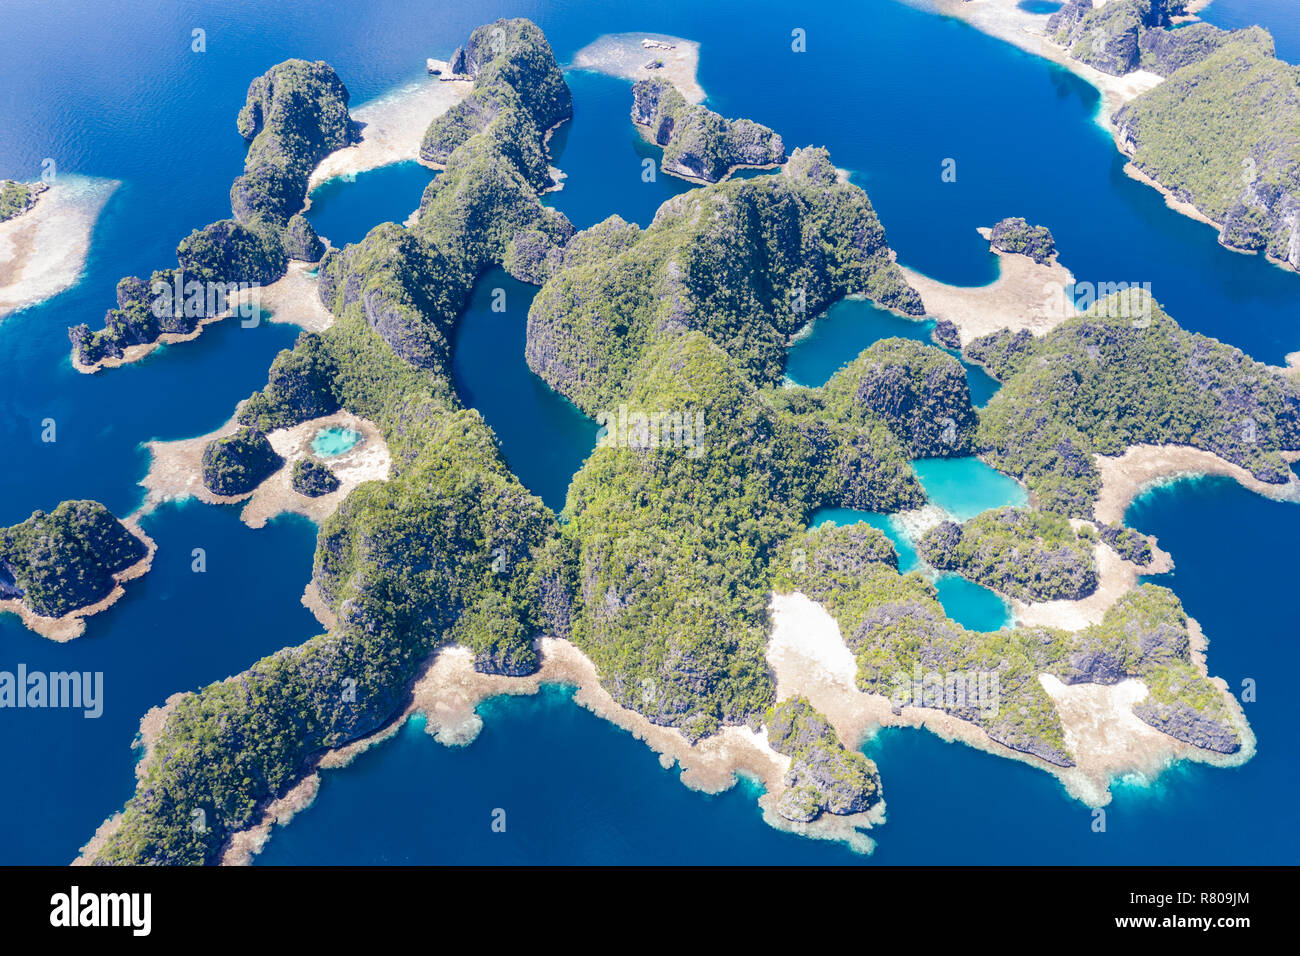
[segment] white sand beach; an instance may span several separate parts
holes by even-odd
[[[1247,489],[1277,500],[1300,502],[1300,481],[1294,478],[1286,484],[1272,484],[1261,481],[1244,468],[1229,462],[1212,453],[1186,446],[1162,445],[1136,445],[1129,448],[1123,455],[1110,457],[1097,455],[1095,460],[1102,477],[1102,487],[1094,512],[1099,521],[1120,525],[1128,505],[1144,491],[1153,486],[1181,478],[1208,475],[1223,475],[1232,478]],[[1284,452],[1283,457],[1290,461],[1300,460],[1300,452]]]
[[[365,103],[350,111],[352,118],[362,126],[360,142],[336,151],[325,158],[310,175],[308,191],[331,179],[353,175],[383,166],[407,160],[420,162],[419,149],[426,129],[434,119],[468,96],[474,84],[469,79],[447,80],[431,75],[413,81]],[[443,62],[444,73],[448,72]]]

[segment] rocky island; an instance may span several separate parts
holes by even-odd
[[[322,248],[309,223],[295,215],[303,206],[311,171],[328,153],[352,143],[358,135],[347,111],[348,91],[328,64],[288,59],[253,81],[235,127],[249,144],[244,173],[233,182],[230,195],[233,218],[218,221],[192,233],[178,245],[176,268],[156,270],[148,280],[127,276],[117,286],[117,307],[106,312],[104,328],[94,331],[84,323],[68,330],[76,365],[92,372],[107,360],[129,360],[127,349],[147,350],[159,341],[178,341],[194,336],[204,324],[229,314],[235,292],[270,284],[285,275],[289,258],[306,259]]]
[[[137,528],[120,522],[98,501],[64,501],[51,512],[36,511],[25,522],[0,530],[0,609],[17,612],[29,627],[47,637],[63,641],[80,635],[84,629],[83,618],[108,606],[122,593],[121,584],[146,572],[153,554],[153,543]]]
[[[692,181],[715,184],[739,168],[772,168],[786,161],[786,153],[782,139],[769,128],[745,119],[727,120],[702,105],[691,105],[673,85],[661,79],[642,79],[633,85],[632,121],[641,129],[648,140],[664,148],[661,166],[666,173]]]

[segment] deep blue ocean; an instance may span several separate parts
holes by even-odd
[[[329,60],[360,104],[421,73],[425,56],[445,57],[478,24],[499,16],[527,15],[543,26],[561,62],[602,33],[645,29],[702,41],[700,79],[713,109],[772,125],[790,145],[822,144],[871,196],[902,262],[948,283],[988,283],[998,265],[975,229],[1014,214],[1052,227],[1065,265],[1082,281],[1145,281],[1177,321],[1273,363],[1300,347],[1300,277],[1218,247],[1213,230],[1169,211],[1157,193],[1127,178],[1108,134],[1094,123],[1098,94],[1072,75],[958,23],[888,0],[795,7],[771,0],[737,3],[520,2],[432,4],[419,0],[290,4],[236,0],[10,0],[0,45],[0,177],[36,178],[49,157],[61,172],[121,180],[96,227],[83,281],[68,292],[0,321],[0,524],[71,498],[97,498],[123,516],[141,504],[147,441],[200,435],[223,423],[297,333],[291,326],[224,324],[129,367],[84,377],[69,365],[66,325],[99,325],[118,278],[173,263],[175,243],[192,229],[229,214],[228,188],[245,150],[233,124],[251,78],[289,56]],[[1152,786],[1118,784],[1105,835],[1091,832],[1091,814],[1045,773],[913,731],[885,731],[864,748],[880,765],[889,815],[870,858],[768,829],[746,785],[714,798],[687,791],[644,745],[572,704],[564,690],[486,704],[483,735],[468,749],[447,750],[412,725],[344,770],[326,773],[318,802],[272,839],[260,862],[295,862],[1086,862],[1296,862],[1300,835],[1291,803],[1300,764],[1295,705],[1280,681],[1300,665],[1291,599],[1300,508],[1256,497],[1228,481],[1202,480],[1158,488],[1135,503],[1128,518],[1173,554],[1178,569],[1164,578],[1210,635],[1209,669],[1235,687],[1256,678],[1260,700],[1245,707],[1260,742],[1256,759],[1236,771],[1177,766]],[[0,863],[65,863],[134,789],[132,743],[142,713],[171,694],[223,678],[319,629],[298,599],[310,575],[315,528],[297,517],[248,530],[235,510],[187,503],[162,507],[143,522],[160,546],[153,570],[71,644],[53,644],[0,615],[0,669],[104,671],[105,713],[0,710],[0,746],[12,783],[0,793]],[[595,425],[528,373],[522,353],[530,288],[494,272],[483,277],[453,341],[453,373],[463,401],[482,411],[523,483],[555,508],[595,439]],[[645,226],[662,200],[691,187],[668,177],[641,183],[641,159],[655,153],[631,129],[627,82],[571,72],[576,117],[552,138],[553,162],[569,176],[547,199],[582,228],[615,213]],[[414,210],[430,173],[410,164],[324,185],[313,196],[312,220],[337,246]],[[927,338],[929,330],[851,301],[838,306],[791,350],[790,380],[815,386],[882,335]],[[1225,27],[1260,22],[1274,30],[1281,57],[1300,60],[1300,35],[1291,0],[1217,0],[1203,16]],[[992,623],[999,611],[959,592],[945,598]],[[970,369],[972,393],[982,404],[997,385]],[[922,463],[927,489],[963,483]],[[191,572],[192,548],[207,549],[207,572]],[[57,442],[40,442],[42,419],[56,419]],[[792,29],[806,30],[807,53],[790,51]],[[957,160],[957,182],[940,181],[943,160]],[[506,834],[489,828],[494,809],[507,810]],[[494,288],[506,289],[506,312],[490,310]],[[193,30],[205,30],[206,52],[191,52]]]

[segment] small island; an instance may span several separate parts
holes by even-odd
[[[51,512],[36,511],[25,522],[0,530],[0,610],[18,613],[28,627],[46,637],[62,642],[81,635],[86,627],[83,619],[107,607],[123,594],[122,584],[147,572],[155,545],[139,528],[116,519],[99,501],[64,501]]]
[[[631,117],[646,139],[664,148],[661,166],[664,172],[693,182],[718,183],[739,168],[775,168],[786,161],[786,153],[782,139],[769,128],[745,119],[727,120],[702,105],[691,105],[673,85],[662,79],[642,79],[634,84]]]
[[[1056,253],[1055,242],[1050,230],[1043,226],[1031,226],[1022,218],[1006,218],[997,223],[992,229],[989,237],[992,248],[997,252],[1024,255],[1041,265],[1047,265],[1054,260]]]

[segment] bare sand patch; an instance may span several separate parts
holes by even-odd
[[[120,182],[69,175],[57,178],[26,213],[0,224],[0,318],[19,309],[41,302],[75,285],[81,278],[95,225],[102,209]]]
[[[690,104],[701,104],[707,96],[697,80],[700,43],[662,34],[633,32],[603,35],[577,52],[568,68],[589,70],[634,81],[641,79],[660,78],[670,82]],[[672,47],[670,49],[643,46],[645,40]],[[662,60],[663,66],[657,69],[646,69],[646,63]]]
[[[999,276],[986,286],[965,287],[948,285],[904,266],[900,266],[908,282],[919,292],[928,316],[950,320],[956,325],[963,347],[977,337],[1002,329],[1017,331],[1024,329],[1039,337],[1077,313],[1064,290],[1076,281],[1072,274],[1055,260],[1043,266],[1025,255],[997,252],[999,260]],[[980,234],[987,240],[992,230],[981,227]]]
[[[86,619],[112,606],[125,594],[125,584],[141,577],[150,570],[157,547],[156,542],[140,528],[136,515],[122,520],[124,525],[146,545],[146,554],[136,563],[112,576],[115,583],[108,595],[93,604],[75,609],[60,617],[47,617],[37,614],[19,599],[0,600],[0,612],[11,612],[19,616],[24,626],[43,637],[63,644],[83,635],[86,628]]]
[[[392,459],[381,432],[375,424],[343,410],[266,434],[269,442],[286,463],[251,492],[235,496],[215,495],[204,485],[202,475],[202,452],[210,441],[233,434],[240,427],[235,417],[210,434],[171,442],[151,442],[146,445],[152,456],[150,470],[140,483],[148,492],[140,513],[149,513],[162,502],[193,497],[210,504],[246,503],[240,518],[248,527],[259,528],[280,513],[297,513],[319,523],[332,514],[353,488],[366,481],[388,479]],[[321,460],[340,481],[339,489],[313,499],[300,495],[290,487],[293,463],[301,457],[316,457],[309,446],[318,430],[337,427],[359,430],[363,439],[343,454]]]
[[[443,79],[450,74],[445,63],[430,61],[435,67],[441,67],[444,75],[422,77],[363,104],[351,111],[352,118],[362,125],[360,142],[333,152],[318,165],[309,178],[308,191],[331,179],[349,176],[402,161],[416,161],[429,166],[419,157],[420,147],[425,132],[432,121],[469,95],[473,87],[472,79]]]
[[[1074,631],[1101,622],[1106,612],[1121,597],[1137,585],[1139,575],[1161,574],[1173,570],[1172,558],[1152,542],[1152,562],[1142,567],[1122,558],[1107,545],[1099,541],[1095,549],[1098,583],[1096,591],[1082,599],[1027,603],[1008,596],[1016,625],[1026,626],[1044,626]]]

